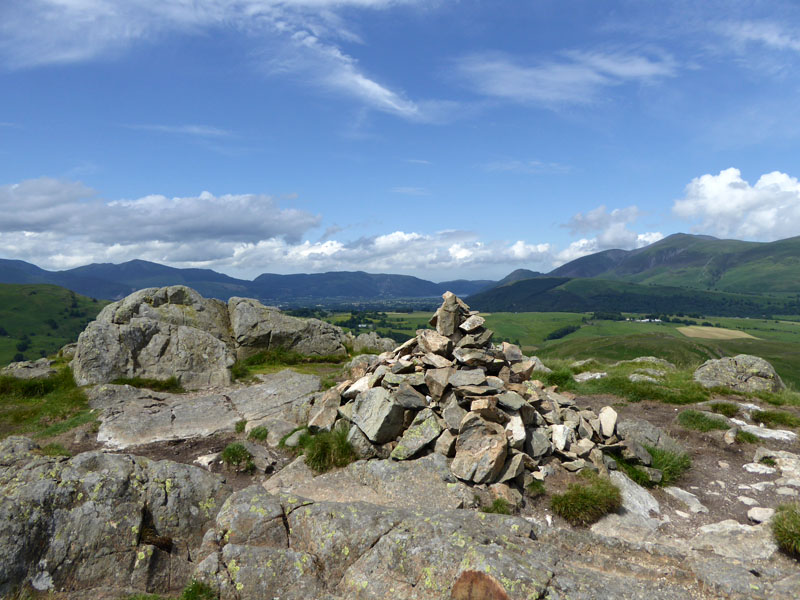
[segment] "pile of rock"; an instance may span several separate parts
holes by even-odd
[[[552,468],[553,459],[572,472],[587,468],[603,471],[614,465],[613,459],[604,455],[604,451],[617,451],[627,458],[649,466],[651,457],[635,439],[623,440],[617,429],[617,413],[609,406],[596,413],[576,407],[574,397],[530,378],[538,370],[547,370],[537,358],[524,356],[519,347],[505,342],[497,347],[491,343],[493,332],[484,327],[485,320],[449,291],[430,322],[435,329],[417,330],[417,335],[392,351],[382,354],[372,363],[357,363],[352,372],[357,377],[329,390],[316,401],[310,413],[309,427],[313,432],[348,426],[348,438],[362,458],[380,457],[407,460],[434,451],[451,458],[450,469],[460,480],[477,484],[507,484],[492,491],[508,493],[511,484],[524,485],[532,478],[543,479]],[[652,477],[657,480],[660,474],[653,469]]]

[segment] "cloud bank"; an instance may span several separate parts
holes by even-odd
[[[716,175],[706,174],[694,179],[687,185],[684,197],[674,202],[673,211],[677,216],[694,222],[693,231],[706,233],[721,237],[732,237],[752,240],[771,241],[797,235],[800,218],[800,183],[797,178],[778,171],[764,174],[752,185],[743,178],[739,169],[729,167]]]

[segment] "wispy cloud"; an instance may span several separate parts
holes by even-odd
[[[483,165],[484,170],[491,172],[508,172],[526,174],[569,174],[572,170],[571,166],[555,162],[547,162],[536,160],[520,161],[522,160],[501,160],[487,163]]]
[[[430,196],[430,191],[425,188],[420,187],[402,186],[391,188],[391,192],[394,193],[413,196]]]
[[[767,21],[745,21],[741,22],[729,22],[722,25],[719,30],[732,39],[744,44],[759,44],[771,49],[800,52],[800,37],[794,29],[789,29],[778,23]]]
[[[405,162],[412,164],[423,165],[428,166],[433,164],[431,161],[422,159],[405,159]]]
[[[603,89],[631,82],[646,82],[675,75],[677,71],[677,64],[671,56],[665,53],[654,56],[620,52],[599,52],[571,51],[563,53],[558,59],[525,60],[499,52],[468,55],[457,61],[456,68],[461,77],[478,93],[490,97],[528,104],[537,104],[551,107],[563,104],[584,104],[593,102]]]
[[[160,133],[194,136],[204,138],[224,138],[231,137],[235,134],[227,130],[205,125],[195,125],[191,124],[185,125],[169,125],[147,124],[138,124],[134,125],[126,125],[127,128],[137,130],[150,131]]]
[[[190,35],[221,28],[235,31],[251,44],[252,56],[261,56],[263,70],[274,75],[301,74],[303,79],[358,100],[367,107],[413,121],[435,122],[452,120],[457,105],[447,101],[409,99],[401,90],[370,75],[361,67],[357,59],[343,51],[342,42],[364,45],[364,40],[352,30],[345,15],[354,10],[388,10],[405,5],[431,6],[423,0],[241,0],[234,2],[224,0],[162,0],[155,2],[148,0],[11,0],[0,4],[0,63],[14,69],[106,59],[127,50],[137,44],[149,43],[175,35]]]

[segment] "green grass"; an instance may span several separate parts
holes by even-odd
[[[535,479],[529,482],[525,488],[526,491],[531,498],[536,498],[545,494],[546,490],[544,482],[539,480]]]
[[[710,405],[711,410],[715,413],[721,414],[729,418],[733,417],[739,412],[739,408],[734,404],[727,402],[715,402]]]
[[[759,410],[752,413],[752,419],[757,422],[762,423],[766,426],[771,428],[780,427],[786,427],[795,428],[800,427],[800,418],[793,414],[784,411],[772,410],[767,410],[763,411]]]
[[[220,597],[213,588],[203,582],[193,581],[184,589],[179,600],[216,600]]]
[[[72,453],[62,445],[57,443],[51,443],[41,447],[38,451],[38,453],[44,456],[56,457],[57,456],[71,457]]]
[[[651,400],[680,405],[701,402],[709,399],[710,391],[692,381],[690,371],[684,371],[668,372],[664,379],[663,383],[633,382],[629,380],[625,371],[633,367],[629,367],[621,372],[611,372],[608,377],[583,383],[576,388],[579,392],[589,394],[613,394],[627,399],[632,402],[638,402],[644,400]],[[635,367],[642,368],[643,364]]]
[[[509,515],[512,514],[512,506],[509,502],[502,498],[495,498],[491,504],[480,508],[481,512],[495,514]]]
[[[691,410],[685,410],[678,415],[678,423],[687,429],[691,429],[702,432],[708,432],[714,430],[729,430],[728,424],[707,415],[699,411]]]
[[[777,463],[774,458],[766,456],[761,458],[759,462],[762,464],[773,467],[776,466]]]
[[[307,431],[301,436],[298,448],[305,456],[305,462],[313,470],[318,473],[325,472],[335,467],[344,467],[357,459],[354,449],[347,439],[348,430],[344,428],[337,428],[329,432],[323,432],[313,435]]]
[[[786,552],[796,557],[800,558],[800,503],[792,503],[778,506],[775,514],[771,522],[771,526],[774,537],[779,547]]]
[[[651,468],[659,470],[662,474],[662,479],[658,482],[651,481],[649,474],[635,462],[627,460],[618,454],[614,456],[618,467],[632,480],[643,487],[668,486],[674,484],[691,466],[691,458],[686,454],[645,445],[644,447],[652,457]]]
[[[0,284],[0,333],[0,352],[0,367],[14,360],[19,352],[24,360],[33,360],[54,354],[65,344],[76,341],[79,334],[86,326],[108,302],[104,301],[95,301],[55,285],[33,284]],[[21,344],[26,349],[19,351],[17,346]]]
[[[738,443],[743,443],[754,444],[760,442],[759,437],[749,432],[740,430],[736,432],[735,441]]]
[[[312,374],[327,374],[324,372],[334,365],[340,367],[347,360],[347,356],[314,356],[304,355],[292,350],[288,350],[281,347],[271,349],[259,352],[245,359],[236,362],[231,369],[233,380],[245,379],[255,374],[270,372],[280,368],[302,366],[311,367]]]
[[[177,377],[172,376],[164,380],[159,379],[138,377],[126,378],[117,378],[110,383],[121,385],[127,385],[138,388],[144,388],[156,391],[175,393],[184,393],[185,391],[181,385]]]
[[[264,426],[257,426],[250,431],[248,435],[248,439],[256,441],[265,441],[268,436],[268,429]]]
[[[551,508],[557,514],[573,525],[586,526],[598,521],[604,515],[619,509],[622,504],[622,497],[619,488],[608,479],[587,470],[583,470],[580,475],[588,481],[584,483],[576,483],[570,484],[566,492],[554,495],[551,499]]]
[[[244,420],[240,420],[235,423],[235,432],[239,434],[243,433],[245,430],[247,424],[247,420],[242,419]]]
[[[254,467],[252,460],[252,454],[240,443],[231,443],[223,449],[220,455],[221,460],[230,468],[234,468],[238,471],[252,471]]]
[[[40,437],[48,437],[56,435],[88,422],[95,418],[88,405],[88,401],[82,390],[76,386],[69,368],[64,367],[55,375],[44,379],[30,380],[17,379],[9,376],[0,376],[0,437],[18,434],[28,434]]]

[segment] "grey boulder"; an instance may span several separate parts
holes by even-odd
[[[705,387],[725,387],[738,391],[747,392],[768,391],[772,392],[784,389],[785,385],[770,363],[763,359],[755,356],[742,354],[732,357],[724,357],[720,359],[708,360],[696,370],[693,377],[696,382]]]

